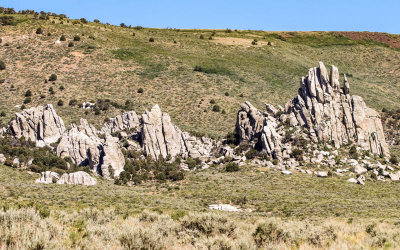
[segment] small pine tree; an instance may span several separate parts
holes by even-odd
[[[149,38],[149,42],[154,42],[155,41],[154,38],[150,37],[152,38]]]
[[[32,94],[31,90],[27,90],[25,94],[25,97],[31,97],[32,95]]]
[[[76,35],[75,35],[73,40],[76,41],[80,41],[80,36]]]
[[[2,70],[6,69],[6,66],[4,62],[2,61],[0,61],[0,70]]]
[[[68,45],[68,47],[74,47],[74,43],[72,42],[71,41]]]
[[[62,36],[61,34],[60,41],[66,41],[66,38],[63,34]]]
[[[57,103],[58,106],[63,106],[63,104],[64,104],[62,100],[59,100]]]
[[[38,29],[37,27],[36,34],[42,34],[43,32],[42,28],[40,26]]]
[[[57,75],[55,74],[51,74],[50,78],[49,76],[49,81],[56,81],[57,79]]]

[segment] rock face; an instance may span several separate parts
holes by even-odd
[[[16,113],[15,119],[11,122],[10,126],[10,130],[13,135],[18,139],[23,136],[26,140],[30,140],[36,143],[37,146],[40,147],[56,142],[61,137],[65,130],[65,126],[62,119],[57,115],[52,105],[50,103],[44,107],[40,106],[24,110],[20,113]]]
[[[133,111],[129,111],[110,119],[110,120],[105,123],[104,124],[101,130],[101,132],[110,134],[121,131],[128,130],[136,128],[140,125],[139,118],[136,113],[136,112]]]
[[[35,181],[36,183],[49,184],[56,182],[58,179],[59,181],[59,177],[58,173],[49,171],[46,171],[41,173],[41,177],[39,178]]]
[[[147,154],[155,159],[162,157],[166,158],[168,155],[172,157],[181,156],[184,158],[191,157],[206,157],[209,153],[210,146],[206,139],[200,141],[186,133],[182,132],[179,128],[172,123],[170,117],[167,113],[162,113],[158,105],[155,105],[150,112],[146,111],[142,116],[141,141],[142,147],[146,152]],[[208,145],[204,145],[205,142]]]
[[[319,67],[311,68],[306,76],[301,79],[297,97],[290,101],[286,104],[285,111],[288,116],[292,126],[301,126],[305,128],[310,132],[310,136],[313,141],[319,141],[332,142],[337,148],[351,141],[360,145],[362,149],[369,150],[374,154],[385,156],[389,155],[388,145],[386,144],[381,121],[378,113],[367,107],[361,96],[351,96],[349,84],[345,75],[343,88],[340,87],[339,78],[339,70],[334,66],[332,66],[329,76],[323,63],[319,62]]]
[[[84,166],[89,165],[91,170],[105,177],[109,177],[109,167],[112,168],[116,177],[122,172],[125,162],[124,157],[122,153],[117,139],[108,134],[105,135],[105,139],[100,139],[98,135],[98,131],[84,119],[81,119],[79,127],[72,123],[72,128],[64,134],[57,148],[57,155],[62,158],[67,157],[71,157],[72,161],[79,166]]]
[[[274,117],[270,115],[266,112],[262,113],[255,108],[251,103],[247,102],[241,105],[241,110],[238,112],[236,126],[235,130],[239,140],[239,142],[246,141],[252,142],[256,139],[258,143],[261,143],[262,149],[267,154],[276,158],[280,158],[282,156],[281,149],[281,136],[277,133],[277,129],[278,123]],[[269,110],[274,110],[272,105],[268,105]]]
[[[67,174],[68,173],[63,174],[59,180],[58,179],[57,184],[61,184],[80,185],[84,185],[88,186],[95,185],[97,184],[97,180],[89,175],[88,173],[82,171],[78,171],[78,172],[71,173]]]

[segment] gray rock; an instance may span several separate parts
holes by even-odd
[[[363,174],[367,172],[367,169],[359,165],[356,165],[354,168],[354,172],[358,174]]]
[[[30,140],[36,143],[36,146],[41,147],[57,142],[60,137],[61,137],[65,130],[65,126],[62,119],[56,114],[56,112],[51,104],[49,104],[43,107],[41,106],[23,110],[21,113],[16,113],[16,117],[10,124],[9,128],[12,134],[18,139],[23,137],[27,140]]]
[[[290,171],[286,170],[282,170],[281,173],[285,175],[290,175],[293,173]]]
[[[328,177],[328,172],[322,171],[318,172],[317,173],[317,177],[324,177],[322,178],[327,177]]]
[[[78,172],[71,173],[67,174],[68,173],[63,174],[61,177],[57,182],[57,184],[61,184],[78,185],[83,185],[88,186],[95,185],[97,184],[97,180],[89,175],[88,173],[82,171],[78,171]]]
[[[6,159],[7,158],[3,155],[5,154],[0,154],[0,163],[3,164],[5,163]]]
[[[135,111],[129,111],[110,119],[105,123],[104,124],[101,130],[101,132],[111,134],[117,132],[134,129],[138,127],[140,125],[139,118],[136,113]]]
[[[346,77],[344,90],[340,89],[339,82],[339,70],[334,66],[332,66],[329,79],[327,78],[326,69],[321,61],[319,67],[311,68],[308,75],[301,80],[297,97],[287,103],[285,108],[286,114],[296,118],[298,124],[309,130],[311,139],[315,142],[320,141],[332,142],[338,148],[342,145],[346,144],[350,141],[356,142],[362,149],[371,151],[374,155],[389,156],[389,150],[384,136],[382,124],[378,113],[367,107],[362,98],[358,96],[351,96],[349,93],[349,85]]]
[[[49,171],[46,171],[41,173],[41,177],[34,182],[44,184],[49,184],[57,182],[58,179],[59,181],[59,177],[58,173]]]
[[[346,181],[348,182],[357,184],[358,183],[356,179],[355,178],[351,178]]]

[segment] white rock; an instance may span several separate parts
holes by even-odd
[[[88,186],[95,185],[97,184],[97,180],[89,175],[88,173],[82,171],[78,171],[78,172],[71,173],[67,174],[68,173],[63,174],[59,180],[58,179],[57,184],[61,184],[80,185],[84,185]]]
[[[356,179],[355,178],[351,178],[346,181],[348,182],[357,184],[358,183]]]
[[[328,177],[328,172],[322,171],[318,172],[317,173],[317,177]]]
[[[286,170],[281,171],[282,174],[287,175],[291,175],[292,173],[293,172]]]
[[[242,211],[238,208],[234,206],[227,204],[211,204],[210,206],[209,204],[209,209],[213,210],[217,210],[231,212],[238,212]]]
[[[58,173],[49,171],[46,171],[41,173],[41,177],[39,178],[35,181],[36,183],[49,184],[56,182],[59,178],[59,177]]]

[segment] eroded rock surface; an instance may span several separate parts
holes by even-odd
[[[69,173],[67,173],[63,174],[57,182],[57,184],[61,184],[78,185],[92,186],[97,184],[97,180],[89,175],[89,174],[83,171],[79,171],[77,172],[67,174]]]
[[[21,113],[16,113],[16,117],[11,123],[9,128],[11,133],[17,138],[23,137],[27,140],[30,140],[36,143],[36,146],[41,147],[57,142],[58,140],[63,134],[65,130],[65,126],[63,120],[59,117],[51,104],[44,106],[32,107],[32,108],[23,110]]]
[[[49,184],[57,182],[59,180],[59,176],[58,173],[49,171],[46,171],[41,173],[41,177],[34,182],[44,184]]]
[[[111,134],[117,132],[133,129],[137,128],[140,124],[139,118],[135,111],[129,111],[110,119],[105,123],[104,124],[101,130],[103,133],[107,133]]]
[[[158,105],[155,105],[150,112],[146,111],[142,116],[143,123],[141,130],[141,140],[144,151],[155,159],[162,157],[166,158],[168,155],[172,157],[181,156],[185,158],[190,157],[205,157],[209,156],[210,142],[203,138],[201,142],[187,133],[182,132],[179,128],[172,123],[169,115],[162,112]]]
[[[311,139],[316,142],[319,141],[331,142],[338,148],[342,145],[352,142],[356,143],[361,146],[363,150],[368,150],[375,154],[383,156],[389,156],[389,151],[388,146],[385,141],[382,124],[378,113],[372,109],[367,107],[361,96],[351,96],[349,82],[344,75],[344,85],[341,89],[339,81],[339,70],[334,66],[332,66],[329,76],[323,63],[319,62],[319,67],[311,68],[307,76],[301,79],[297,97],[290,101],[286,105],[286,112],[290,118],[290,124],[293,126],[301,126],[309,130]]]

